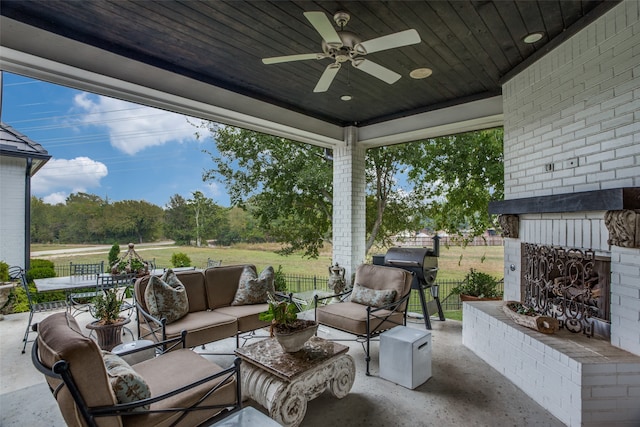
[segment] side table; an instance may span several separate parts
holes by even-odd
[[[271,418],[288,427],[297,427],[302,421],[306,413],[307,402],[317,397],[327,389],[338,399],[348,395],[355,379],[355,364],[351,356],[347,354],[347,346],[317,337],[312,337],[298,353],[285,353],[274,338],[266,339],[247,346],[236,349],[235,352],[244,362],[241,369],[241,382],[243,397],[252,399],[267,409]]]

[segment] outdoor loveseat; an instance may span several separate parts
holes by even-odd
[[[356,335],[356,339],[363,343],[365,349],[366,375],[370,375],[369,369],[370,355],[370,340],[385,331],[400,325],[406,325],[406,313],[413,278],[412,273],[402,269],[368,264],[362,264],[357,268],[352,289],[339,295],[322,298],[316,296],[315,307],[315,318],[318,323]],[[341,302],[324,305],[318,303],[324,300],[338,298]]]
[[[32,349],[32,359],[34,364],[44,375],[53,395],[56,399],[67,426],[195,426],[211,419],[239,409],[241,405],[240,386],[240,363],[238,358],[230,368],[224,369],[189,349],[184,348],[184,336],[163,344],[176,345],[181,348],[135,364],[129,365],[117,355],[100,350],[96,342],[83,334],[74,317],[66,312],[51,315],[38,324],[38,337]],[[143,347],[126,353],[149,349]]]

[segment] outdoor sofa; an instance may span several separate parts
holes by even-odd
[[[211,267],[203,271],[194,270],[177,272],[176,276],[184,286],[188,301],[188,309],[186,315],[176,320],[151,315],[144,295],[150,280],[150,276],[139,278],[135,284],[136,305],[138,310],[138,339],[148,339],[156,342],[180,336],[182,331],[187,331],[186,343],[187,347],[194,347],[235,336],[238,347],[240,334],[249,332],[268,326],[270,323],[259,320],[259,314],[269,309],[264,292],[265,285],[273,290],[273,270],[270,266],[258,276],[254,264]],[[245,287],[248,294],[246,301],[239,300],[238,287]],[[255,293],[251,295],[252,290],[261,294],[256,298]],[[251,287],[258,287],[257,291]]]

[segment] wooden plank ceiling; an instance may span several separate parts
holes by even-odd
[[[56,1],[2,0],[0,12],[3,16],[139,61],[338,125],[366,125],[500,94],[502,81],[617,3],[599,0],[483,1],[204,1]],[[323,59],[264,65],[260,58],[275,56],[322,52],[321,37],[302,14],[307,11],[323,11],[331,20],[336,11],[346,11],[352,16],[345,28],[366,40],[409,29],[416,29],[422,41],[418,44],[371,53],[366,58],[402,75],[400,80],[390,85],[345,63],[327,92],[313,93],[316,83],[331,60]],[[431,77],[418,81],[408,76],[411,71],[422,66],[434,70]],[[523,37],[532,32],[543,32],[543,39],[533,44],[523,43]],[[340,101],[341,95],[352,95],[352,101]]]

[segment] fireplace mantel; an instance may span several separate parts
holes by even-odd
[[[640,187],[620,188],[561,194],[496,201],[489,202],[489,214],[509,214],[513,215],[533,213],[558,213],[588,211],[633,210],[640,209]]]

